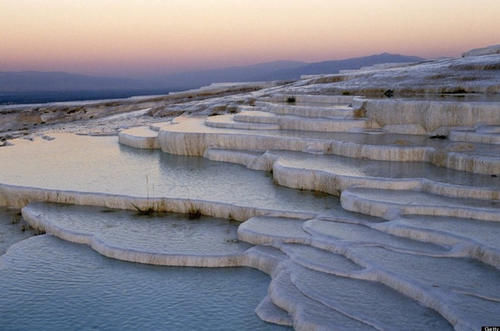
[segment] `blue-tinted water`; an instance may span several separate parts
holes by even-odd
[[[20,211],[12,209],[7,209],[0,206],[0,255],[4,254],[10,246],[33,235],[33,234],[21,220]]]
[[[17,104],[33,104],[55,102],[77,101],[90,100],[113,99],[127,98],[133,96],[161,95],[180,90],[181,89],[153,89],[141,90],[134,89],[130,90],[97,90],[75,91],[44,91],[22,92],[0,92],[0,105]]]
[[[105,258],[85,246],[65,242],[51,236],[45,235],[25,240],[12,247],[0,260],[0,330],[55,330],[95,329],[104,330],[270,330],[284,328],[261,321],[253,311],[266,295],[269,279],[264,273],[247,268],[219,268],[215,269],[158,267],[124,262]]]

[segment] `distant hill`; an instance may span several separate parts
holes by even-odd
[[[135,88],[149,88],[146,82],[131,79],[121,78],[91,76],[61,72],[48,72],[26,71],[24,72],[0,72],[0,92],[42,91],[64,91],[87,90],[106,90],[110,89],[117,90]]]
[[[46,92],[69,91],[114,91],[125,90],[138,92],[147,90],[174,90],[194,88],[216,82],[233,82],[271,80],[285,80],[296,79],[305,74],[336,73],[340,70],[347,69],[357,69],[363,66],[386,63],[414,62],[424,60],[418,57],[384,53],[383,54],[339,60],[309,63],[294,61],[278,61],[253,65],[174,74],[139,79],[108,77],[100,77],[60,72],[37,72],[33,71],[19,72],[0,72],[0,93]]]
[[[339,60],[325,61],[306,64],[300,67],[281,70],[276,71],[270,74],[268,77],[281,77],[278,79],[293,79],[298,78],[302,75],[323,74],[333,74],[337,73],[341,70],[358,69],[365,66],[369,66],[377,64],[390,63],[394,63],[417,62],[422,61],[425,59],[414,56],[407,56],[396,54],[382,53],[382,54]]]
[[[194,88],[216,82],[258,81],[275,70],[293,70],[307,64],[303,62],[291,61],[274,61],[276,62],[263,63],[255,65],[182,73],[138,79],[113,77],[103,77],[61,72],[42,72],[34,71],[12,72],[0,72],[0,92],[22,92],[95,91],[106,90],[110,91],[125,90],[150,90],[171,89],[176,90]]]
[[[285,72],[298,70],[308,64],[304,62],[292,61],[275,61],[247,66],[231,67],[219,69],[192,72],[188,72],[168,75],[164,77],[157,77],[153,79],[158,83],[168,85],[175,84],[181,86],[188,86],[193,84],[197,87],[216,82],[232,82],[253,81],[282,80],[281,76],[272,74],[275,72],[279,73],[281,71]]]

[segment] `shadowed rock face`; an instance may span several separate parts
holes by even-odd
[[[243,266],[258,269],[272,276],[267,295],[260,294],[256,313],[262,320],[303,330],[356,329],[440,329],[475,330],[485,324],[500,324],[500,245],[500,144],[500,102],[495,95],[499,76],[496,69],[497,54],[474,56],[399,66],[379,66],[333,76],[307,77],[290,85],[269,87],[247,94],[220,97],[173,105],[173,110],[206,115],[229,112],[218,116],[184,116],[161,122],[143,120],[140,127],[122,130],[117,137],[78,137],[73,135],[50,133],[46,138],[16,139],[0,149],[0,205],[22,208],[23,217],[30,225],[51,235],[16,244],[5,256],[7,277],[12,277],[11,259],[21,259],[23,247],[60,245],[53,237],[86,245],[109,258],[146,264],[207,267]],[[350,95],[330,95],[324,93],[352,88],[356,91],[373,92],[371,85],[389,89],[399,78],[402,88],[392,90],[396,96],[413,83],[412,93],[441,91],[466,86],[483,94],[474,98],[435,100],[422,99],[372,99]],[[47,258],[48,264],[65,276],[62,266]],[[460,74],[478,78],[459,80]],[[225,323],[237,325],[228,318]]]

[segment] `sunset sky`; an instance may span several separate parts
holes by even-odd
[[[28,70],[59,71],[106,75],[136,76],[250,64],[283,59],[309,61],[329,60],[387,52],[428,57],[455,56],[468,49],[500,43],[500,0],[342,0],[74,0],[0,0],[0,71]]]

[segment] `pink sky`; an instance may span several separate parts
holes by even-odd
[[[79,72],[91,74],[133,76],[250,64],[281,59],[309,61],[329,60],[387,52],[427,57],[456,56],[467,49],[500,43],[500,0],[421,0],[417,1],[399,0],[304,0],[148,0],[0,0],[0,71],[27,70]]]

